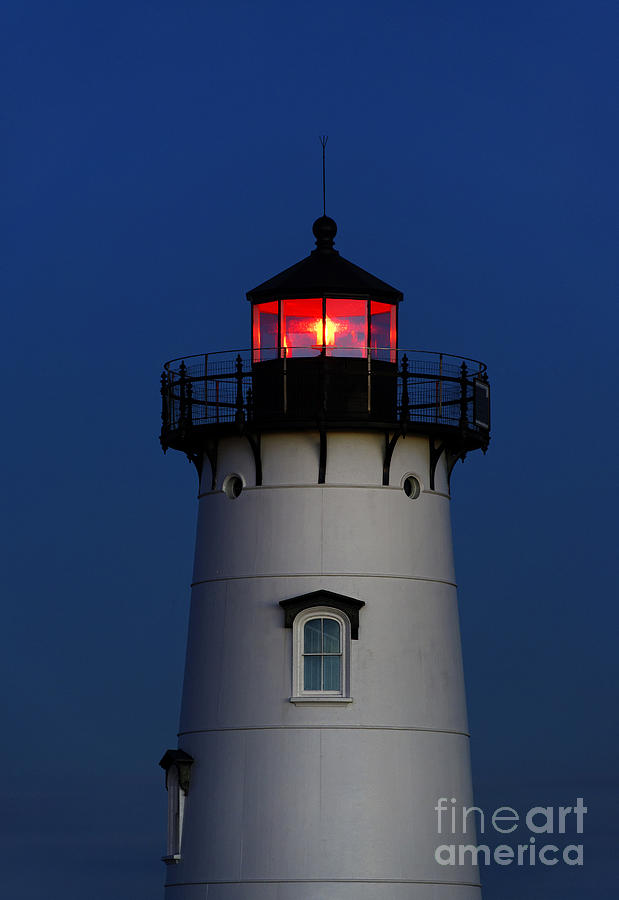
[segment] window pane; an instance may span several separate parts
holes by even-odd
[[[371,306],[371,323],[370,342],[372,349],[372,358],[395,362],[396,334],[396,307],[382,302],[372,301]]]
[[[322,620],[318,618],[309,621],[305,624],[304,631],[304,653],[321,653],[322,650],[321,631]]]
[[[365,300],[349,299],[335,299],[327,298],[326,305],[325,339],[328,355],[360,357],[365,356],[367,340],[367,304]]]
[[[340,675],[341,669],[341,657],[339,656],[327,656],[323,657],[324,663],[324,690],[329,691],[341,691],[341,679]]]
[[[323,632],[324,634],[323,653],[340,653],[340,627],[339,623],[331,619],[323,619]]]
[[[286,299],[282,301],[282,350],[289,357],[311,356],[319,354],[322,348],[323,338],[322,298],[313,298],[311,299]]]
[[[322,656],[306,656],[304,659],[304,691],[321,691],[321,666]],[[333,657],[337,659],[339,663],[339,657]]]
[[[253,306],[253,336],[254,362],[277,358],[278,334],[278,304],[276,300]]]

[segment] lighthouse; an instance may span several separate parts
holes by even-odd
[[[450,519],[450,480],[455,463],[474,450],[486,450],[489,439],[489,387],[485,364],[441,352],[409,351],[397,331],[401,292],[343,257],[335,247],[336,223],[324,214],[313,223],[315,246],[305,258],[248,292],[252,343],[248,350],[203,353],[166,363],[162,377],[162,447],[186,453],[198,473],[198,515],[188,640],[178,744],[161,758],[168,795],[166,900],[480,900],[479,874],[474,864],[444,866],[435,851],[440,844],[476,844],[470,825],[443,815],[443,833],[438,833],[437,805],[473,806],[468,733]]]

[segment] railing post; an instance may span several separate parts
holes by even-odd
[[[161,413],[162,425],[160,441],[164,454],[168,450],[167,439],[167,434],[171,427],[169,412],[169,380],[166,370],[164,369],[161,376],[161,386],[162,408]]]
[[[162,422],[162,426],[165,430],[170,426],[169,417],[168,386],[168,377],[166,371],[163,369],[161,377],[161,386],[160,390],[162,399],[162,410],[161,414]]]
[[[187,419],[186,423],[188,427],[193,425],[193,388],[191,378],[188,377],[186,387],[186,415]]]
[[[466,363],[463,360],[460,370],[460,416],[459,425],[461,429],[466,430],[468,427],[468,402],[467,391],[468,383]]]
[[[205,421],[208,422],[210,417],[209,403],[208,388],[208,358],[209,354],[205,352],[204,357],[204,409]]]
[[[366,349],[367,355],[367,410],[369,414],[371,411],[371,378],[372,374],[371,367],[371,359],[370,348],[369,345]]]
[[[236,383],[236,411],[235,420],[237,425],[242,425],[244,420],[243,399],[243,360],[239,353],[236,359],[236,369],[235,373]]]
[[[401,422],[404,424],[409,421],[409,406],[408,381],[409,376],[408,369],[408,358],[405,353],[402,359],[402,368],[401,375],[403,384],[402,389],[401,418]]]
[[[183,427],[185,425],[187,412],[186,403],[186,364],[182,359],[179,369],[180,374],[179,383],[180,408],[179,411],[179,426]]]
[[[442,414],[442,390],[443,368],[443,353],[439,353],[439,376],[436,382],[436,391],[435,414],[435,423],[438,423]]]

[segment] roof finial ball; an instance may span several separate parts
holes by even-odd
[[[316,239],[316,246],[319,251],[333,251],[333,244],[335,236],[337,232],[337,224],[333,219],[325,215],[317,218],[313,225],[313,233]]]

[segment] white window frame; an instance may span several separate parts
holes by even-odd
[[[326,606],[308,607],[296,615],[292,627],[293,665],[293,694],[290,700],[294,704],[310,703],[322,705],[328,704],[351,703],[350,688],[351,626],[348,616],[338,609]],[[307,622],[315,618],[325,618],[334,620],[340,625],[341,633],[341,689],[337,691],[309,691],[304,689],[304,629]]]

